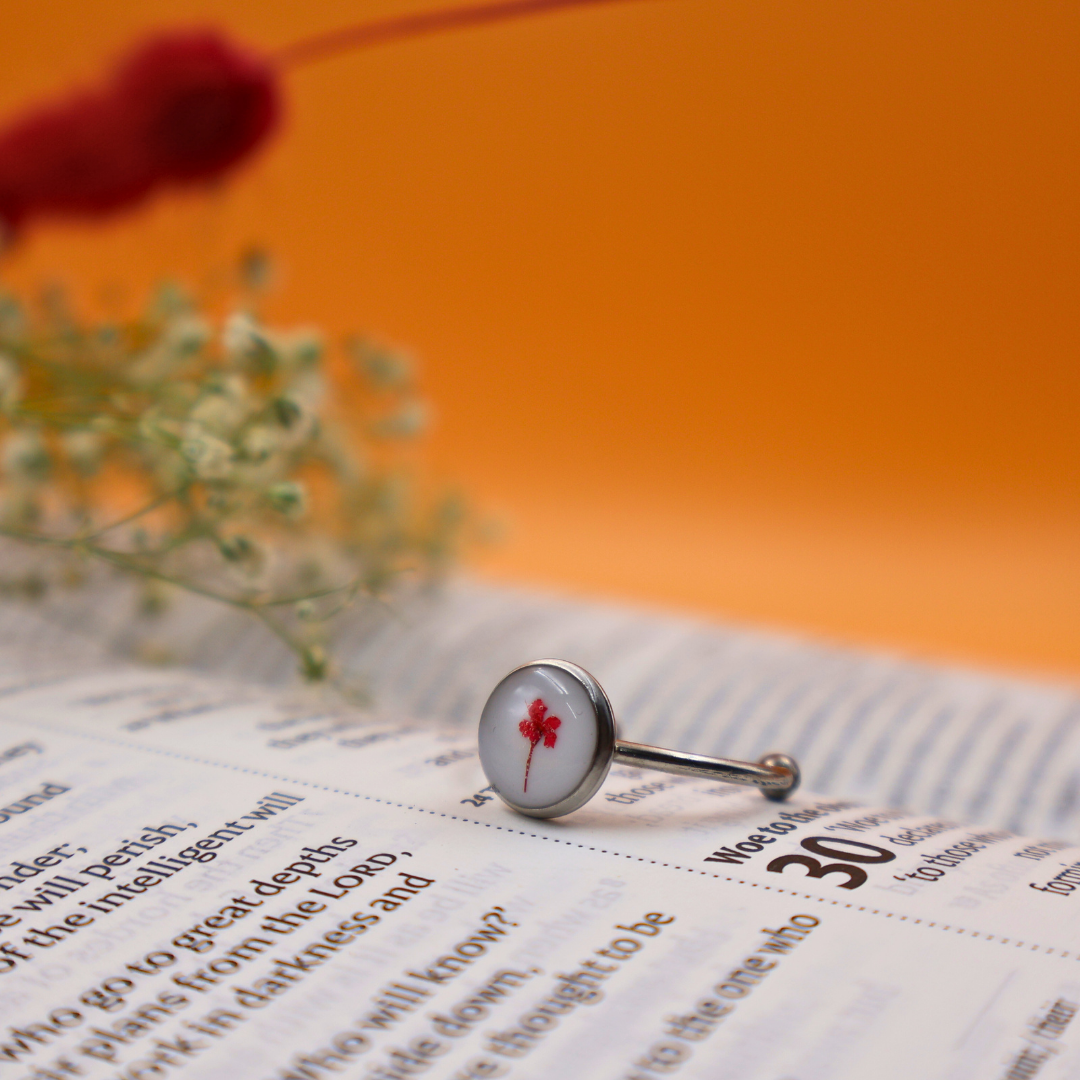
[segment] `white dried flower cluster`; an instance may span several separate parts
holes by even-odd
[[[392,446],[421,432],[427,415],[405,357],[359,339],[347,344],[357,384],[328,394],[323,341],[312,330],[280,331],[263,325],[249,302],[216,325],[173,287],[162,290],[142,316],[125,323],[85,326],[54,300],[40,312],[0,298],[0,534],[64,553],[73,561],[97,559],[152,583],[157,598],[163,586],[183,588],[251,611],[296,650],[305,674],[316,679],[328,672],[324,642],[327,620],[347,605],[382,593],[406,568],[435,573],[447,562],[461,514],[453,499],[420,503],[393,462]]]

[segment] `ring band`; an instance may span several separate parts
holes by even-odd
[[[801,777],[796,761],[786,754],[769,753],[756,763],[717,758],[618,740],[611,702],[597,680],[583,668],[564,660],[546,659],[525,663],[509,673],[494,689],[481,714],[478,735],[479,758],[490,785],[509,806],[526,815],[542,818],[559,817],[583,806],[600,788],[612,763],[735,784],[757,786],[767,798],[781,802],[797,788]]]
[[[795,761],[788,754],[768,753],[757,763],[700,755],[621,740],[617,740],[614,749],[614,762],[623,765],[747,786],[759,787],[766,798],[781,802],[798,786],[799,770]]]

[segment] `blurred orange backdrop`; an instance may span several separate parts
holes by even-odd
[[[1080,369],[1077,362],[1080,7],[1048,0],[908,0],[900,5],[824,0],[639,0],[404,43],[326,60],[288,75],[289,125],[270,151],[220,193],[167,199],[103,226],[48,225],[0,266],[0,279],[21,288],[59,276],[90,298],[119,285],[135,293],[160,274],[206,275],[252,240],[271,248],[286,272],[274,316],[343,330],[361,326],[417,352],[437,414],[428,461],[508,524],[506,538],[473,560],[488,575],[664,604],[931,654],[1080,674]],[[108,60],[150,26],[214,22],[261,50],[363,19],[436,5],[403,0],[6,0],[0,50],[0,115],[100,72]]]

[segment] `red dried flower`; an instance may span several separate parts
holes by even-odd
[[[124,127],[115,121],[113,102],[101,93],[81,93],[65,102],[37,108],[0,133],[0,217],[12,232],[29,216],[40,213],[56,212],[96,214],[117,208],[144,197],[152,181]]]
[[[272,61],[241,49],[214,30],[171,31],[149,38],[118,65],[106,86],[32,109],[0,130],[0,249],[29,218],[51,214],[98,216],[134,205],[160,187],[218,179],[242,161],[271,135],[280,120],[281,99],[276,70],[356,49],[424,35],[616,0],[469,0],[456,6],[377,19],[313,36],[282,49]]]
[[[275,72],[265,60],[241,50],[212,30],[165,34],[147,41],[118,68],[113,95],[131,116],[132,131],[152,172],[159,178],[178,181],[213,180],[249,154],[273,131],[282,109]]]
[[[132,205],[163,186],[217,179],[243,160],[272,133],[280,117],[281,103],[275,72],[270,64],[236,47],[213,30],[163,33],[143,43],[118,66],[108,84],[99,90],[78,92],[65,100],[36,107],[0,131],[0,221],[11,233],[33,216],[54,214],[98,216]]]
[[[561,725],[561,720],[553,716],[546,716],[547,706],[539,697],[528,706],[528,718],[519,721],[519,732],[530,741],[530,750],[527,758],[523,790],[527,792],[527,785],[532,756],[537,745],[542,739],[545,747],[554,748],[557,740],[557,730]]]

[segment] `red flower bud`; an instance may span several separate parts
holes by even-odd
[[[279,118],[280,100],[274,72],[264,60],[242,51],[211,30],[163,34],[146,42],[118,68],[113,95],[131,117],[131,130],[151,171],[158,177],[178,181],[213,180],[249,154],[270,134]]]
[[[0,216],[9,230],[14,230],[28,216],[39,213],[97,214],[115,209],[142,198],[153,182],[124,126],[115,120],[115,102],[101,93],[79,93],[65,102],[36,108],[0,132]]]
[[[110,81],[100,89],[76,93],[63,100],[35,107],[0,130],[0,221],[11,233],[32,216],[52,214],[97,216],[131,206],[165,185],[215,180],[245,159],[272,133],[281,115],[280,98],[275,73],[268,63],[236,47],[212,30],[163,33],[144,42],[119,65]]]
[[[162,186],[218,179],[249,156],[277,128],[282,108],[276,68],[317,60],[336,53],[433,33],[614,0],[469,0],[456,6],[377,19],[299,41],[279,52],[276,64],[237,47],[214,30],[170,31],[149,38],[118,65],[106,86],[33,108],[0,129],[0,246],[29,218],[46,214],[98,216],[134,205]]]

